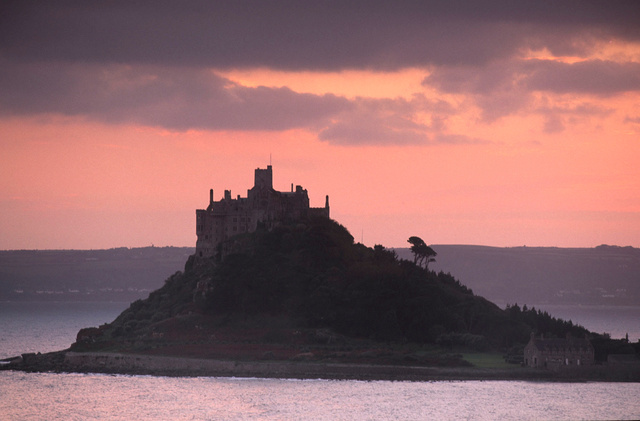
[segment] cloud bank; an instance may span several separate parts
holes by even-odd
[[[445,95],[465,95],[466,104],[480,108],[483,122],[490,123],[509,115],[526,112],[545,116],[543,131],[550,133],[564,130],[563,114],[598,108],[588,97],[579,108],[540,107],[533,94],[572,95],[602,98],[640,90],[640,62],[589,58],[590,54],[607,41],[640,44],[640,5],[634,1],[483,1],[396,1],[317,1],[313,2],[285,1],[86,2],[82,1],[37,2],[8,2],[0,9],[0,113],[6,116],[57,113],[112,123],[133,123],[175,130],[273,130],[306,129],[317,133],[319,140],[340,144],[481,143],[485,140],[450,132],[447,118],[461,111]],[[344,70],[393,71],[409,68],[425,69],[424,88],[435,90],[439,98],[368,98],[296,92],[284,86],[248,87],[220,75],[221,70],[258,68],[288,71],[336,72]],[[584,57],[574,62],[526,57],[530,51],[547,51],[550,55]]]
[[[83,1],[31,2],[13,2],[5,5],[0,23],[0,50],[4,56],[28,60],[53,60],[110,63],[136,63],[225,68],[260,67],[293,70],[338,70],[347,68],[390,70],[414,66],[480,64],[511,56],[523,47],[546,48],[561,55],[580,54],[591,46],[584,40],[615,38],[640,41],[640,7],[634,0],[608,2],[583,0],[547,1],[370,1],[249,1],[217,2],[216,1],[115,1],[96,3]]]

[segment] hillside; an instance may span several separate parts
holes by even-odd
[[[500,304],[512,303],[604,305],[636,305],[640,300],[640,249],[630,247],[602,246],[591,248],[519,247],[509,248],[463,245],[432,245],[433,249],[438,253],[436,260],[431,266],[434,270],[452,274],[476,293]],[[409,258],[411,254],[409,248],[395,249],[400,257]]]
[[[376,349],[369,356],[376,362],[399,362],[394,346],[441,346],[445,349],[505,350],[527,342],[531,330],[558,337],[570,332],[576,336],[583,336],[587,330],[533,310],[524,311],[512,308],[506,311],[472,292],[450,275],[426,270],[380,246],[369,248],[353,242],[353,238],[344,227],[325,217],[263,231],[232,237],[229,249],[234,250],[221,260],[190,257],[183,271],[170,276],[161,288],[151,293],[147,299],[136,301],[113,322],[99,327],[81,330],[73,349],[84,351],[122,351],[153,354],[201,356],[213,358],[259,359],[267,355],[271,359],[336,359],[343,361],[363,357],[363,349]],[[433,364],[433,356],[413,352],[409,361]],[[460,360],[439,356],[440,364],[461,364]]]

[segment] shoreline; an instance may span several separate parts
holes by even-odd
[[[74,352],[65,350],[44,354],[30,354],[3,360],[0,370],[9,370],[29,372],[80,373],[93,373],[179,377],[240,377],[261,378],[384,381],[536,381],[569,382],[601,381],[606,382],[640,382],[640,373],[636,370],[612,370],[612,367],[596,366],[581,370],[552,371],[519,367],[511,369],[498,369],[471,367],[441,367],[341,363],[327,362],[279,361],[247,361],[195,358],[172,356],[156,356],[137,354],[94,352]]]

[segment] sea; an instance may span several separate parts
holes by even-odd
[[[563,383],[540,381],[434,381],[430,382],[272,379],[204,377],[193,378],[65,373],[31,373],[0,371],[0,420],[339,420],[523,420],[640,419],[640,383],[617,383],[597,382]],[[0,359],[31,352],[46,352],[67,348],[74,340],[78,330],[112,321],[129,303],[0,302]],[[589,308],[584,306],[548,308],[536,306],[557,317],[565,318],[598,332],[606,332],[616,339],[629,333],[630,340],[637,341],[639,336],[640,307]]]

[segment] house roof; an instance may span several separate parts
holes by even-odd
[[[562,349],[569,349],[567,348],[577,349],[581,348],[586,349],[591,349],[593,348],[589,340],[585,338],[577,338],[569,337],[567,338],[551,338],[547,339],[539,338],[532,338],[533,345],[540,351],[551,348]]]

